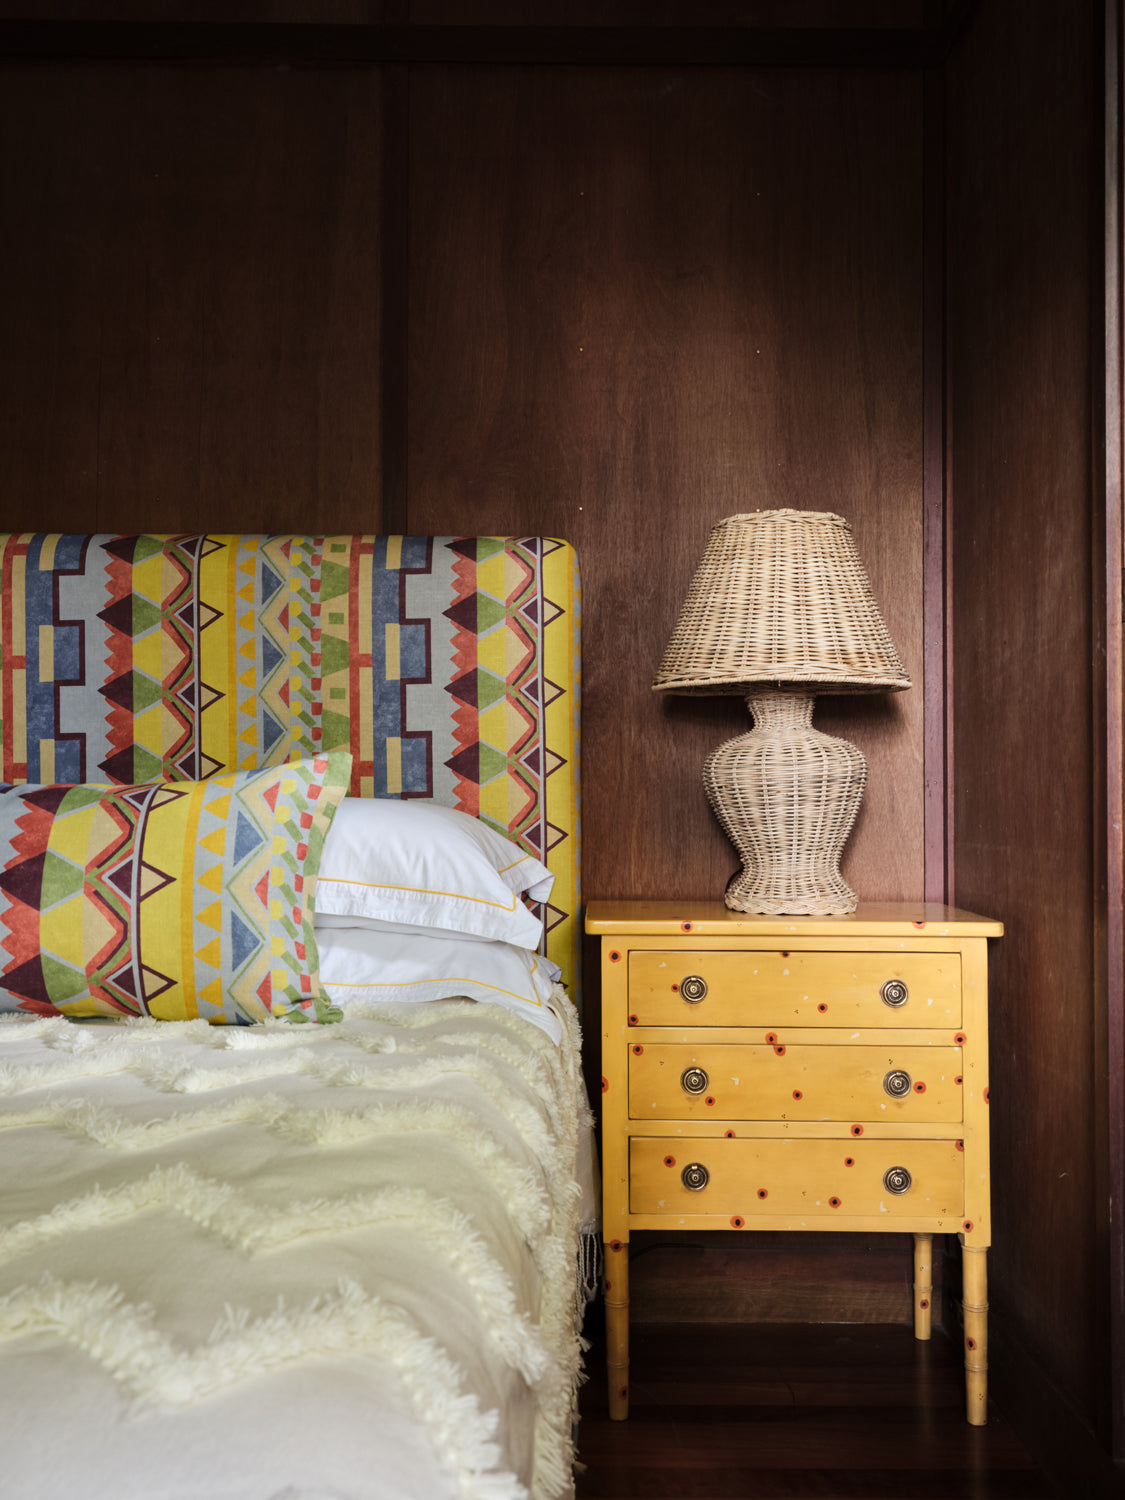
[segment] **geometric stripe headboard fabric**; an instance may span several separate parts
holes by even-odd
[[[542,859],[556,875],[551,900],[541,910],[545,951],[561,965],[573,998],[578,1001],[580,589],[576,557],[568,543],[544,538],[252,535],[85,535],[0,533],[0,779],[10,782],[136,782],[206,778],[220,771],[263,767],[322,750],[349,748],[353,757],[352,795],[428,799],[475,814]]]

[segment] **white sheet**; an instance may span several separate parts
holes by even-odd
[[[371,1006],[337,1026],[212,1028],[203,1023],[77,1023],[14,1018],[0,1025],[0,1387],[4,1494],[42,1500],[428,1500],[564,1496],[571,1492],[571,1415],[580,1356],[576,1322],[576,1236],[582,1211],[576,1174],[589,1166],[587,1122],[572,1009],[560,989],[554,1003],[565,1020],[561,1045],[510,1012],[457,999],[410,1007]]]

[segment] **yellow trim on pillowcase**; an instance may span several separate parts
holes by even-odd
[[[531,999],[524,995],[478,979],[465,976],[440,976],[433,978],[414,981],[399,981],[394,983],[327,981],[325,986],[329,991],[346,988],[357,990],[368,990],[377,988],[400,989],[435,984],[471,984],[481,988],[485,988],[499,994],[507,995],[523,1003],[541,1008],[543,1002],[536,997]]]
[[[348,880],[321,874],[318,877],[318,886],[328,884],[336,884],[358,886],[369,889],[381,889],[408,892],[412,894],[427,895],[460,900],[488,906],[510,913],[515,911],[519,903],[518,895],[513,894],[511,906],[504,906],[501,902],[470,896],[462,893],[438,890],[430,888],[418,888],[381,882],[360,881],[352,879]]]

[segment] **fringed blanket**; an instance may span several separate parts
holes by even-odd
[[[337,1026],[212,1028],[202,1022],[77,1024],[64,1020],[9,1020],[0,1025],[0,1407],[4,1412],[3,1493],[37,1500],[429,1500],[569,1495],[573,1398],[581,1360],[575,1298],[580,1201],[575,1172],[587,1122],[571,1006],[558,990],[563,1046],[507,1011],[460,1001],[368,1009]]]

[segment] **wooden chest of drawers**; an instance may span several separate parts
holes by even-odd
[[[586,929],[602,938],[603,1223],[611,1416],[624,1419],[628,1410],[628,1247],[631,1229],[908,1231],[915,1236],[915,1334],[930,1336],[930,1245],[934,1232],[958,1233],[963,1247],[968,1421],[981,1424],[986,1410],[986,1250],[990,1239],[987,1057],[987,939],[1003,932],[999,923],[940,906],[863,906],[844,918],[761,917],[731,912],[720,903],[599,902],[587,908]]]

